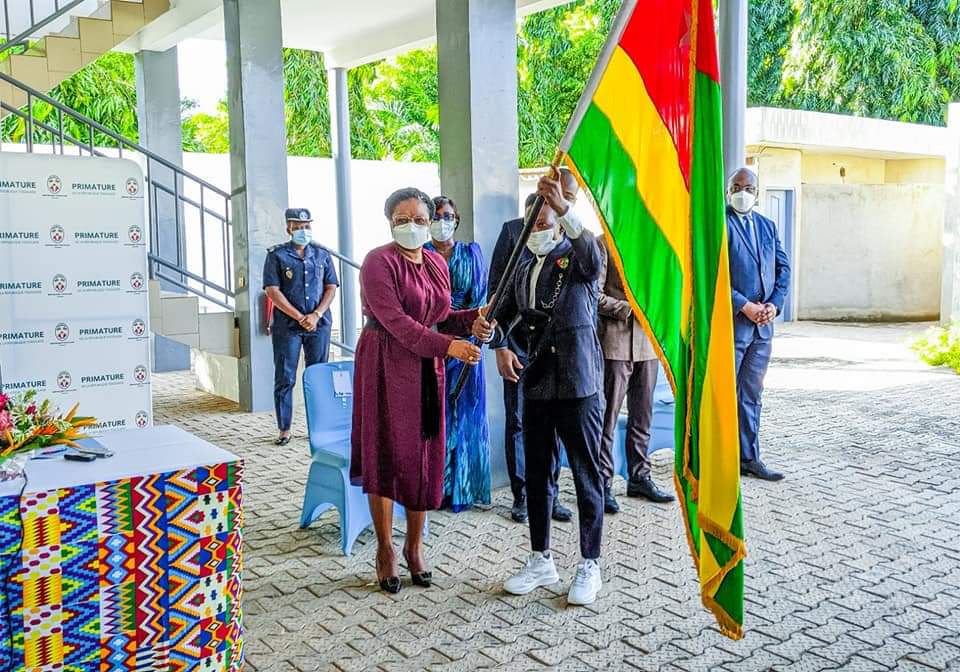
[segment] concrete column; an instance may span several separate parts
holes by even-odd
[[[719,52],[722,90],[724,161],[725,177],[745,164],[745,118],[747,93],[748,0],[719,0]]]
[[[443,193],[457,201],[461,216],[458,238],[479,241],[488,262],[503,222],[515,218],[518,210],[518,134],[516,72],[516,0],[437,0],[438,74],[440,117],[440,173]],[[495,487],[507,483],[503,451],[503,422],[502,384],[492,357],[487,356],[485,366],[491,445],[491,465]]]
[[[271,341],[261,328],[263,311],[262,272],[267,248],[286,239],[283,214],[288,198],[281,18],[280,0],[223,0],[228,79],[229,134],[230,138],[233,236],[236,289],[236,314],[240,328],[239,394],[241,407],[247,411],[264,411],[272,408],[273,368]]]
[[[940,319],[942,324],[947,325],[953,321],[960,320],[960,103],[953,103],[949,109],[948,128],[950,137],[947,151],[945,183],[945,212],[943,246],[943,263]]]
[[[339,254],[354,260],[352,220],[351,153],[347,69],[341,67],[328,70],[328,88],[331,123],[331,144],[335,171]],[[340,291],[342,322],[341,342],[350,347],[355,346],[357,339],[357,321],[359,293],[357,271],[343,263],[341,267],[341,286]]]
[[[176,165],[182,165],[182,138],[177,47],[162,52],[142,51],[135,54],[135,67],[139,140],[141,144]],[[185,265],[185,238],[183,234],[182,219],[177,217],[182,210],[173,197],[161,190],[157,190],[153,205],[155,210],[156,230],[150,229],[150,235],[157,235],[156,250],[162,258]],[[190,369],[190,347],[158,335],[153,335],[153,370],[158,372]],[[150,177],[153,182],[173,191],[175,177],[172,171],[155,162],[150,163]],[[166,292],[181,292],[184,290],[161,280],[161,289]]]

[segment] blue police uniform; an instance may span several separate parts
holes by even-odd
[[[292,241],[269,248],[263,274],[263,287],[277,286],[290,303],[305,315],[315,311],[327,285],[339,285],[333,259],[329,252],[319,244],[311,243],[305,246],[302,258]],[[328,361],[332,319],[330,308],[322,315],[315,332],[308,332],[292,318],[275,307],[272,332],[275,368],[275,402],[278,427],[282,432],[290,429],[292,418],[292,395],[301,349],[303,349],[306,366]]]

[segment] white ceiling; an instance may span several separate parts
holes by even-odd
[[[282,0],[283,46],[324,52],[328,65],[351,67],[428,44],[436,40],[435,5],[446,0]],[[141,49],[165,50],[188,38],[223,39],[222,4],[220,0],[177,0],[170,11],[123,45],[125,50],[134,51]],[[517,0],[518,16],[523,16],[566,3],[572,0]]]

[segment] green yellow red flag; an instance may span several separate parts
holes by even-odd
[[[622,274],[629,301],[652,339],[676,396],[676,441],[675,480],[691,552],[699,575],[702,601],[714,614],[724,634],[735,639],[742,637],[745,545],[739,484],[739,455],[731,293],[725,221],[720,88],[712,0],[625,0],[559,149],[590,195],[604,227],[613,259]]]

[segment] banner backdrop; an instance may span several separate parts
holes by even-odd
[[[64,412],[79,401],[81,415],[95,416],[99,422],[92,433],[152,425],[150,382],[147,267],[144,183],[140,165],[125,159],[0,153],[0,384],[8,395],[35,387],[42,397],[51,397]]]

